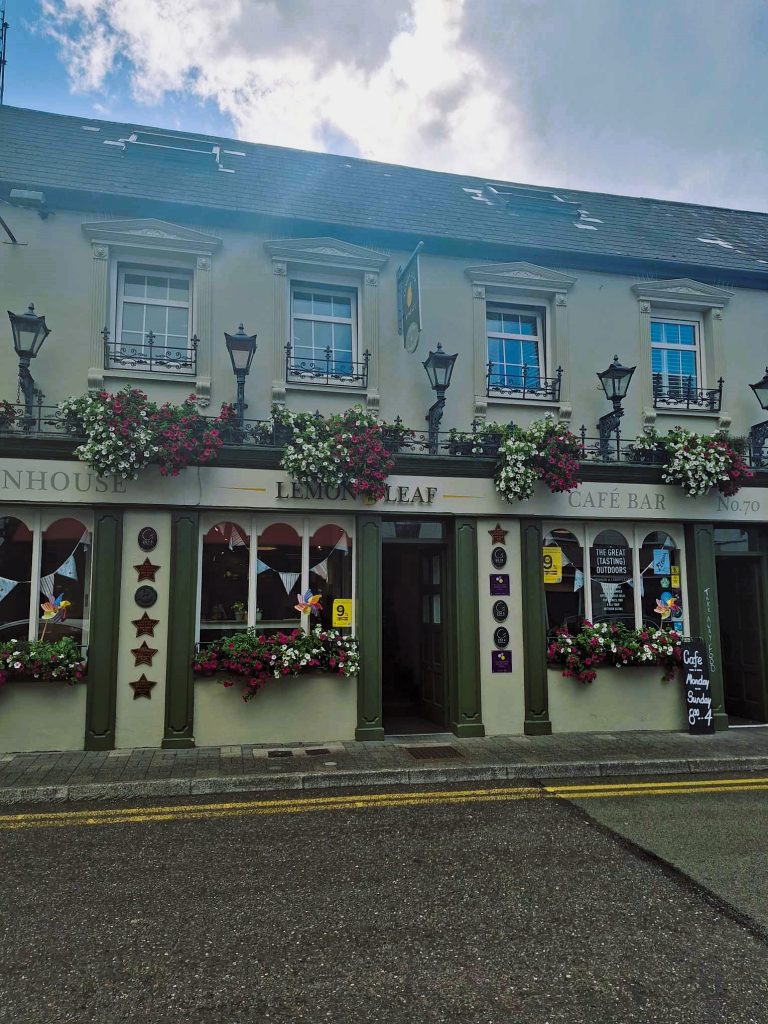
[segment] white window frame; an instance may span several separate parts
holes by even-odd
[[[0,517],[11,517],[20,520],[32,534],[32,546],[30,576],[30,598],[28,631],[27,640],[32,641],[37,640],[40,621],[40,610],[43,594],[40,588],[43,534],[52,524],[62,519],[74,519],[81,523],[90,535],[91,550],[88,562],[88,578],[85,592],[84,611],[81,645],[87,648],[89,641],[92,586],[93,584],[93,514],[88,510],[82,508],[66,509],[68,508],[34,509],[28,507],[1,506]]]
[[[649,338],[651,365],[650,369],[652,380],[654,375],[652,359],[654,349],[677,352],[694,351],[697,379],[695,391],[702,391],[708,389],[705,365],[705,353],[703,322],[701,317],[677,311],[654,310],[651,315],[649,326]],[[692,350],[689,346],[677,345],[662,342],[655,343],[650,336],[653,323],[689,325],[694,327],[695,339],[695,345]],[[685,399],[681,397],[673,403],[679,405],[686,405]],[[669,385],[662,380],[662,387],[668,390]],[[673,401],[671,397],[664,403],[671,405]]]
[[[605,520],[599,521],[582,521],[554,520],[544,522],[542,533],[543,540],[555,529],[569,530],[582,548],[584,583],[584,618],[588,621],[593,621],[591,568],[589,553],[597,535],[606,530],[613,530],[622,533],[631,549],[633,589],[634,629],[642,629],[642,596],[637,582],[640,578],[640,549],[645,538],[654,531],[668,534],[674,542],[678,553],[681,577],[681,591],[683,603],[683,626],[682,635],[688,635],[690,624],[684,534],[683,525],[651,521],[645,522],[634,522]]]
[[[489,344],[490,338],[502,341],[516,341],[522,343],[535,343],[537,348],[538,364],[538,375],[540,380],[547,378],[546,337],[547,307],[527,306],[499,301],[487,300],[486,305],[486,349],[487,363],[491,362],[490,357]],[[508,333],[500,331],[496,332],[487,329],[487,320],[488,312],[498,312],[536,318],[537,331],[535,336],[520,334]],[[504,389],[513,387],[505,384],[496,386],[497,391],[503,394]],[[507,366],[516,366],[516,364],[508,364],[505,359],[503,364],[505,377]],[[518,368],[522,372],[522,363]]]
[[[351,362],[353,366],[353,373],[358,371],[362,361],[359,349],[360,328],[359,315],[360,304],[357,284],[353,281],[314,276],[311,280],[298,277],[292,278],[289,283],[289,292],[288,341],[291,346],[291,360],[295,359],[294,319],[316,322],[347,324],[351,327],[352,343]],[[337,294],[351,297],[351,318],[346,318],[309,314],[294,313],[294,298],[296,291],[314,291],[331,295]],[[287,375],[287,381],[291,384],[302,383],[302,373],[292,373]],[[360,387],[354,380],[348,383],[335,379],[332,385],[344,387]],[[326,387],[322,381],[311,380],[313,386]],[[313,360],[320,367],[325,361],[322,355],[319,360]],[[335,362],[335,350],[333,356]]]
[[[200,524],[198,562],[198,582],[196,600],[196,641],[200,643],[201,619],[203,538],[216,525],[226,522],[234,523],[245,531],[249,539],[248,601],[247,620],[242,624],[244,628],[258,625],[254,617],[257,604],[257,582],[258,538],[268,526],[283,523],[293,528],[300,537],[302,553],[300,583],[301,594],[309,590],[310,554],[310,539],[317,530],[326,525],[339,526],[352,540],[352,634],[354,635],[357,622],[357,548],[354,517],[343,514],[336,515],[332,512],[312,515],[304,515],[276,510],[270,513],[239,514],[235,511],[216,513],[207,513],[201,516]],[[313,624],[308,616],[301,615],[289,628],[297,628],[308,634]],[[265,623],[263,629],[272,631],[282,627]]]
[[[191,340],[195,335],[194,315],[195,305],[194,299],[195,277],[193,267],[165,261],[156,261],[136,263],[117,259],[113,268],[113,287],[112,292],[115,296],[113,342],[118,345],[122,346],[122,333],[123,309],[126,298],[124,294],[124,281],[126,273],[131,273],[172,277],[184,277],[189,283],[189,297],[187,302],[146,298],[133,300],[130,296],[127,301],[135,301],[145,305],[157,306],[165,308],[173,307],[186,309],[188,313],[188,334],[185,347],[191,350]],[[160,371],[136,369],[153,377],[156,372],[172,373],[184,376],[194,376],[196,371],[194,366],[188,369],[168,367],[163,367]],[[148,350],[145,334],[141,348]],[[120,366],[109,369],[120,370]]]

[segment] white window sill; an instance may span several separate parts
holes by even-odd
[[[534,408],[544,408],[558,410],[561,405],[561,401],[555,401],[547,399],[536,399],[495,396],[488,396],[485,400],[488,406],[493,405],[498,406]]]
[[[672,407],[674,406],[654,407],[654,412],[660,416],[693,416],[707,418],[719,419],[726,414],[722,411],[694,408],[688,409],[683,405]]]
[[[104,369],[103,374],[104,378],[147,381],[154,380],[165,382],[174,382],[194,387],[198,381],[195,373],[187,374],[168,371],[117,369]]]
[[[357,385],[351,384],[347,385],[341,384],[329,384],[316,381],[298,381],[290,379],[286,381],[286,388],[291,390],[316,392],[318,393],[353,394],[365,397],[368,395],[368,389]]]

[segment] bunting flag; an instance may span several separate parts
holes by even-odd
[[[341,535],[333,550],[338,550],[346,555],[349,553],[348,549],[347,538],[346,533],[342,531]]]
[[[55,574],[77,581],[78,579],[77,569],[73,552],[57,570]]]
[[[583,571],[577,568],[574,573],[574,582],[573,591],[576,592],[583,588],[584,584],[584,576]]]
[[[328,579],[328,560],[327,558],[311,568],[311,571],[327,581]]]
[[[234,524],[231,527],[229,542],[229,549],[232,550],[236,547],[247,546],[246,542],[241,535]]]
[[[270,567],[264,562],[260,559],[257,558],[256,563],[256,571],[257,575],[265,571],[270,571],[271,567]]]
[[[78,546],[82,544],[84,547],[88,547],[90,544],[90,539],[89,532],[86,530],[80,540]]]
[[[279,572],[279,575],[288,595],[290,595],[300,577],[300,573],[296,572]]]
[[[18,582],[4,577],[0,577],[0,602],[14,589]]]
[[[41,577],[40,584],[40,590],[47,597],[49,601],[53,601],[54,587],[54,573]]]

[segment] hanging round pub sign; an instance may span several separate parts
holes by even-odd
[[[492,563],[495,568],[500,569],[506,565],[507,561],[507,553],[505,549],[501,547],[496,547],[492,549],[491,558]]]
[[[505,648],[509,645],[510,637],[508,630],[503,626],[498,626],[494,632],[494,643],[497,648]]]

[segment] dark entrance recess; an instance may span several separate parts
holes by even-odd
[[[765,653],[768,640],[768,608],[765,600],[768,589],[768,556],[761,550],[763,538],[755,530],[715,529],[715,538],[725,707],[731,725],[768,722],[768,660]]]
[[[440,520],[385,521],[382,525],[382,708],[384,731],[390,734],[407,734],[445,731],[448,724],[446,664],[446,549],[445,526]]]

